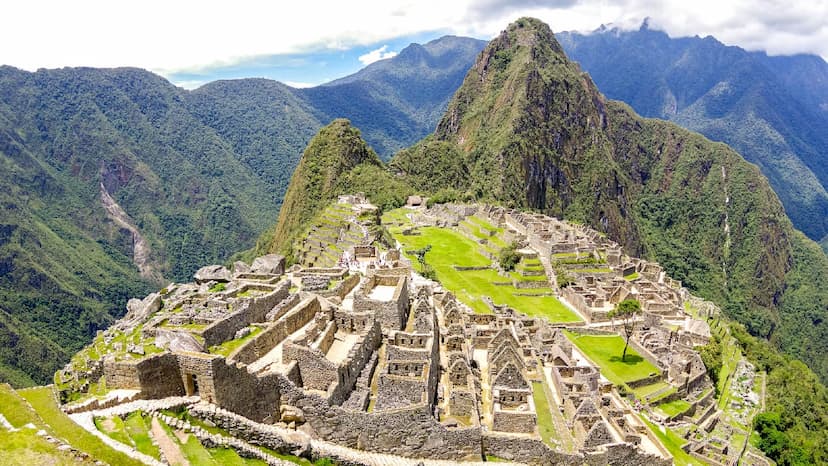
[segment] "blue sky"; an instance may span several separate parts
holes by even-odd
[[[259,77],[274,79],[295,87],[309,87],[333,80],[353,73],[367,65],[380,59],[393,57],[401,50],[412,43],[424,43],[446,35],[448,31],[430,31],[381,41],[371,44],[354,46],[350,48],[337,50],[324,48],[297,53],[261,56],[242,61],[232,65],[210,67],[193,71],[170,72],[166,77],[177,85],[191,89],[213,80]]]
[[[301,85],[316,84],[352,73],[369,61],[364,56],[379,58],[397,52],[411,42],[423,43],[446,34],[490,39],[520,16],[534,16],[548,23],[553,31],[591,31],[605,23],[625,29],[637,28],[647,16],[651,28],[663,30],[673,37],[712,35],[724,43],[775,54],[813,53],[828,58],[828,0],[393,0],[304,0],[300,2],[248,0],[221,1],[209,0],[9,0],[2,7],[4,22],[0,32],[0,63],[28,70],[74,66],[109,67],[132,66],[151,70],[186,88],[220,78],[266,77]]]

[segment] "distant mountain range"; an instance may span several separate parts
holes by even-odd
[[[804,55],[773,57],[761,52],[748,52],[738,47],[726,46],[712,37],[669,38],[664,32],[649,29],[645,23],[638,31],[623,31],[604,27],[590,34],[560,33],[556,35],[569,57],[578,62],[608,97],[626,102],[643,116],[667,119],[705,135],[712,140],[725,142],[739,152],[749,161],[758,165],[780,198],[795,226],[811,238],[828,247],[828,87],[828,63],[818,56]]]

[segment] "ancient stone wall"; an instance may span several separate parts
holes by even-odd
[[[165,352],[161,354],[152,356],[141,361],[137,366],[139,379],[143,396],[150,399],[170,397],[171,396],[181,396],[185,394],[185,390],[179,366],[178,357],[174,354]]]
[[[233,339],[237,331],[255,322],[264,322],[268,313],[289,295],[290,281],[284,280],[277,284],[274,291],[263,296],[240,301],[236,306],[234,312],[227,317],[212,324],[203,330],[201,335],[204,339],[204,346],[208,347],[221,344],[225,341]]]
[[[411,457],[459,460],[469,459],[480,460],[480,428],[476,427],[451,429],[442,425],[433,417],[431,408],[424,404],[402,409],[368,413],[347,410],[339,407],[329,405],[326,400],[312,394],[307,394],[295,389],[286,388],[283,392],[283,403],[287,403],[302,409],[309,425],[320,438],[347,447]]]
[[[482,436],[483,454],[510,460],[535,464],[573,466],[581,466],[584,460],[582,456],[555,451],[538,439],[521,436],[514,436],[503,434],[489,433]]]
[[[349,276],[335,285],[336,286],[331,290],[325,290],[318,292],[319,295],[325,297],[337,297],[343,300],[347,294],[351,292],[361,279],[361,275],[355,274]]]
[[[474,394],[467,389],[452,387],[450,392],[449,405],[449,414],[456,416],[476,416],[477,409],[477,405]]]
[[[200,353],[178,353],[179,368],[186,394],[191,395],[197,394],[206,401],[216,403],[216,398],[215,389],[213,381],[213,360],[218,359],[224,360],[219,356]]]
[[[409,299],[408,276],[393,276],[377,274],[371,277],[363,284],[363,288],[354,295],[353,309],[358,312],[373,312],[378,318],[383,329],[388,331],[395,330],[401,330],[405,325],[408,316],[410,304]],[[393,297],[388,301],[381,301],[368,298],[371,290],[376,286],[395,286]]]
[[[304,388],[311,389],[320,390],[327,393],[331,384],[338,381],[338,366],[326,359],[324,353],[318,349],[304,346],[288,341],[283,344],[282,351],[282,355],[283,361],[288,361],[295,360],[299,367],[300,374]]]
[[[271,423],[278,421],[279,417],[279,402],[280,398],[278,381],[275,375],[258,376],[250,373],[243,367],[229,364],[222,358],[212,359],[215,404],[223,408],[258,422]]]
[[[239,362],[250,364],[265,355],[281,342],[312,320],[321,309],[318,298],[308,298],[300,303],[281,318],[235,351],[230,357],[231,362]]]
[[[137,366],[138,361],[129,360],[127,361],[105,361],[103,367],[104,376],[107,388],[128,389],[140,389],[140,381]]]
[[[493,415],[493,430],[502,432],[521,433],[531,433],[535,431],[536,423],[536,417],[534,412],[530,411],[523,412],[517,411],[508,411],[500,410],[498,404],[495,404]]]

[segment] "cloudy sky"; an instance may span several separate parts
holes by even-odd
[[[152,70],[187,88],[210,80],[240,77],[270,77],[298,86],[318,84],[350,73],[373,61],[392,56],[410,42],[424,42],[448,34],[490,39],[519,16],[535,16],[547,22],[554,31],[570,30],[589,31],[609,22],[625,28],[637,27],[648,16],[652,28],[664,30],[672,36],[712,35],[724,43],[775,54],[814,53],[828,59],[828,0],[475,0],[414,0],[254,1],[94,0],[12,0],[0,7],[4,20],[0,32],[0,63],[30,70],[68,66],[116,67],[135,66]]]

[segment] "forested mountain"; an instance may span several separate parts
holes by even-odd
[[[823,285],[828,278],[828,260],[817,244],[794,229],[766,178],[734,150],[666,121],[642,118],[624,103],[606,99],[576,63],[570,62],[546,24],[523,17],[487,45],[453,97],[434,134],[398,154],[383,169],[370,154],[356,159],[351,154],[365,154],[359,132],[343,121],[321,130],[306,151],[301,164],[317,167],[317,171],[298,170],[287,192],[296,194],[297,201],[284,205],[278,223],[300,230],[312,218],[317,198],[330,199],[337,194],[366,190],[365,178],[354,176],[369,166],[374,172],[369,196],[400,206],[406,193],[417,192],[437,198],[482,201],[539,211],[589,225],[623,244],[628,252],[656,260],[695,293],[719,303],[729,317],[745,324],[752,334],[768,339],[789,356],[779,354],[766,341],[749,336],[739,324],[732,325],[734,335],[750,359],[768,375],[766,412],[756,420],[760,447],[780,464],[814,464],[828,455],[822,440],[828,430],[828,392],[813,371],[791,356],[801,359],[826,380],[828,290]],[[276,235],[270,250],[279,251],[289,247],[290,235]],[[306,191],[318,194],[303,202],[298,194]],[[706,363],[721,364],[721,347],[718,355]],[[329,183],[333,173],[340,183]]]
[[[213,82],[189,93],[158,76],[139,69],[68,68],[31,73],[9,67],[0,67],[0,259],[0,380],[22,385],[47,382],[57,367],[123,311],[126,302],[169,280],[185,281],[202,265],[226,261],[230,255],[253,246],[260,234],[275,221],[288,183],[305,145],[318,128],[337,117],[351,117],[365,127],[369,142],[387,159],[395,149],[414,143],[431,131],[446,103],[484,43],[474,39],[447,37],[422,45],[412,44],[395,58],[374,63],[354,75],[316,89],[294,89],[272,80],[252,79]]]
[[[748,52],[738,47],[726,46],[711,37],[671,38],[662,32],[649,29],[646,23],[637,31],[622,31],[604,27],[590,34],[562,33],[556,35],[569,56],[584,68],[608,97],[624,101],[644,116],[668,119],[717,141],[725,142],[758,166],[769,180],[795,226],[816,241],[828,239],[828,123],[828,64],[821,57],[806,55],[772,57],[760,52]]]
[[[515,207],[529,208],[590,225],[623,244],[629,252],[654,259],[695,292],[722,305],[729,316],[745,324],[752,334],[771,340],[782,350],[807,362],[822,378],[827,378],[828,292],[821,284],[828,275],[828,260],[816,244],[794,229],[766,178],[732,149],[662,120],[642,119],[623,103],[606,99],[576,63],[570,62],[547,26],[533,19],[522,19],[489,44],[472,67],[433,134],[390,160],[390,171],[411,187],[433,194],[452,192],[463,198],[488,200]],[[280,217],[296,215],[304,208],[300,205],[282,211]]]

